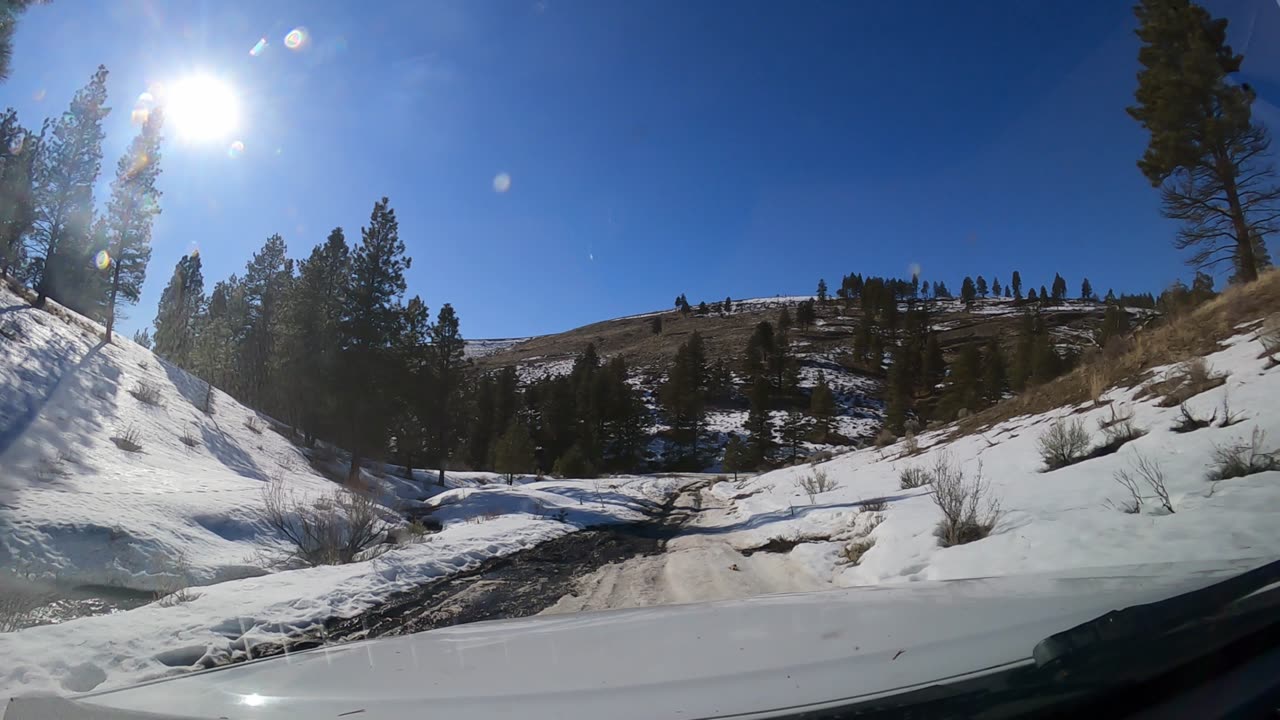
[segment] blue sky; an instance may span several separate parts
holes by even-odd
[[[142,90],[201,71],[225,79],[239,96],[242,117],[234,136],[207,143],[166,142],[153,258],[142,299],[123,328],[145,327],[177,257],[199,247],[207,284],[238,271],[267,236],[278,231],[298,258],[340,224],[354,242],[376,198],[390,196],[413,264],[408,283],[433,308],[453,303],[469,337],[517,336],[562,330],[599,319],[664,307],[682,291],[691,301],[811,292],[819,276],[834,284],[844,272],[903,275],[913,263],[956,290],[963,274],[1007,277],[1018,268],[1027,284],[1048,284],[1059,271],[1075,291],[1086,274],[1097,290],[1156,290],[1188,271],[1169,242],[1174,227],[1158,215],[1158,197],[1134,166],[1146,139],[1127,114],[1137,71],[1134,22],[1127,2],[774,2],[547,0],[359,3],[59,0],[28,12],[19,26],[13,71],[0,96],[30,126],[63,109],[99,62],[111,70],[103,187],[134,131],[128,113]],[[1233,20],[1231,40],[1247,55],[1243,76],[1260,90],[1259,117],[1280,126],[1280,11],[1274,0],[1224,0],[1209,7]],[[308,44],[290,51],[282,39],[293,27],[307,28]],[[505,171],[513,181],[507,193],[494,192],[493,177]],[[231,139],[245,143],[238,158],[226,152]],[[261,36],[269,41],[265,53],[248,53]]]

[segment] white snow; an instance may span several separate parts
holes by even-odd
[[[464,349],[464,358],[469,359],[481,358],[492,355],[534,338],[530,337],[516,338],[470,339],[465,340]]]
[[[177,564],[196,586],[194,600],[166,607],[153,603],[130,610],[0,633],[0,695],[45,691],[63,693],[118,686],[191,669],[200,660],[221,661],[258,643],[312,627],[329,617],[353,615],[396,592],[591,525],[640,520],[688,478],[623,478],[505,483],[494,473],[448,472],[443,487],[434,486],[435,471],[415,470],[413,481],[398,477],[403,469],[383,465],[363,474],[390,508],[427,501],[444,530],[361,563],[267,573],[254,556],[278,547],[280,539],[261,517],[262,488],[275,478],[303,496],[331,492],[336,486],[312,469],[304,454],[264,419],[216,390],[213,415],[201,413],[205,384],[118,335],[110,345],[99,343],[101,328],[71,314],[71,322],[31,307],[6,289],[0,289],[0,542],[0,569],[68,586],[90,584],[148,590],[171,584]],[[109,438],[125,428],[136,429],[142,452],[120,450]],[[152,407],[129,394],[141,383],[159,388],[159,402]],[[190,448],[179,440],[186,430],[198,444]],[[252,417],[260,433],[246,426]]]
[[[1207,417],[1226,402],[1244,419],[1238,424],[1178,434],[1170,430],[1179,409],[1157,407],[1158,398],[1136,399],[1141,389],[1112,389],[1105,398],[1113,405],[1132,409],[1136,425],[1147,433],[1110,454],[1045,473],[1036,448],[1039,436],[1059,416],[1081,419],[1096,443],[1100,443],[1099,421],[1110,416],[1110,408],[1085,406],[1006,421],[984,433],[948,441],[940,431],[920,435],[921,455],[906,458],[904,444],[850,452],[820,464],[782,469],[736,482],[724,481],[701,492],[705,510],[684,536],[672,541],[668,555],[632,560],[583,579],[581,596],[563,600],[559,609],[595,609],[747,596],[761,592],[947,580],[1178,561],[1220,561],[1280,556],[1280,472],[1272,471],[1216,482],[1206,479],[1215,448],[1247,441],[1255,427],[1267,433],[1264,451],[1280,446],[1280,369],[1264,370],[1259,343],[1242,333],[1206,359],[1215,372],[1228,373],[1226,385],[1197,395],[1186,404],[1198,415]],[[950,548],[940,547],[935,531],[940,517],[929,487],[901,490],[898,473],[910,464],[928,467],[944,452],[972,478],[980,471],[1005,512],[991,536],[979,541]],[[1114,507],[1129,498],[1112,474],[1130,468],[1139,453],[1161,464],[1175,512],[1167,515],[1149,497],[1142,514],[1126,514]],[[838,486],[811,499],[796,481],[815,472],[825,472]],[[875,542],[855,566],[840,556],[845,545],[856,541]],[[789,552],[749,552],[772,541],[797,543]],[[863,510],[863,502],[884,502],[883,511]]]

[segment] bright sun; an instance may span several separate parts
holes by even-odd
[[[183,79],[167,89],[164,105],[165,109],[166,124],[171,124],[179,136],[191,141],[207,141],[224,139],[237,128],[239,117],[238,100],[232,88],[225,82],[209,75],[193,75]]]

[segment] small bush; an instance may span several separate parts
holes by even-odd
[[[1099,421],[1099,425],[1100,429],[1105,429],[1114,425],[1127,421],[1132,421],[1134,416],[1132,409],[1126,406],[1122,406],[1118,407],[1116,403],[1110,406],[1110,417],[1104,420]]]
[[[154,407],[158,407],[162,405],[160,387],[153,383],[145,381],[138,381],[130,392],[133,397],[143,404]]]
[[[983,480],[981,465],[975,478],[971,481],[966,479],[962,470],[952,462],[948,454],[941,452],[935,462],[933,473],[934,501],[943,514],[935,533],[944,548],[976,541],[988,536],[997,524],[1002,514],[998,500],[994,498],[988,483]]]
[[[1130,414],[1129,417],[1102,424],[1101,428],[1103,435],[1103,443],[1090,453],[1090,457],[1096,457],[1117,452],[1124,444],[1144,436],[1146,432],[1135,425]]]
[[[874,439],[874,443],[877,448],[883,448],[889,446],[897,441],[897,436],[889,429],[886,427],[881,429]]]
[[[122,450],[129,452],[140,452],[142,448],[140,432],[134,426],[130,426],[122,430],[118,430],[116,435],[110,438],[115,445]]]
[[[276,478],[263,490],[263,507],[265,520],[286,542],[288,547],[280,564],[308,566],[346,564],[368,559],[390,546],[380,544],[387,533],[387,526],[380,517],[377,504],[370,495],[339,488],[329,495],[310,500],[301,500],[287,490],[283,482]]]
[[[1229,400],[1229,393],[1224,391],[1223,400],[1221,410],[1221,417],[1217,425],[1219,427],[1228,427],[1243,421],[1245,418],[1243,413],[1232,411]]]
[[[1080,419],[1072,419],[1060,418],[1052,423],[1046,432],[1041,435],[1038,441],[1039,453],[1048,471],[1058,469],[1075,463],[1085,458],[1089,448],[1089,435]]]
[[[244,427],[252,432],[256,434],[262,434],[263,430],[262,425],[256,416],[250,414],[244,422]]]
[[[1179,433],[1187,433],[1207,427],[1215,421],[1216,417],[1216,411],[1207,419],[1203,419],[1196,417],[1184,402],[1180,407],[1179,417],[1172,427],[1173,431]]]
[[[878,513],[887,510],[887,501],[882,498],[877,498],[872,500],[862,501],[859,505],[859,507],[862,511]]]
[[[1188,399],[1225,383],[1226,375],[1213,374],[1206,360],[1202,357],[1197,357],[1183,363],[1179,368],[1176,387],[1159,403],[1161,407],[1172,407],[1182,404]]]
[[[1248,442],[1216,447],[1213,454],[1213,467],[1209,475],[1210,480],[1225,480],[1273,470],[1280,470],[1280,450],[1264,451],[1263,446],[1265,439],[1265,433],[1261,428],[1255,427]]]
[[[1141,479],[1150,490],[1163,509],[1170,514],[1175,512],[1166,485],[1164,471],[1158,462],[1140,453],[1135,453],[1130,470],[1119,470],[1113,476],[1114,480],[1126,489],[1131,499],[1118,507],[1123,511],[1132,515],[1141,511],[1145,497],[1140,489],[1138,480]]]
[[[906,466],[900,473],[900,489],[915,489],[923,486],[929,483],[930,479],[928,471],[924,468],[919,466]]]
[[[180,437],[180,441],[189,448],[195,448],[200,446],[201,444],[200,440],[195,437],[190,427],[185,427],[183,433]]]
[[[834,480],[830,479],[825,471],[821,470],[816,470],[811,474],[806,476],[802,476],[796,480],[796,485],[809,496],[810,504],[814,503],[817,495],[834,489],[839,486]]]

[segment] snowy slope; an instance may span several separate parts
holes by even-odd
[[[1206,358],[1213,371],[1227,374],[1226,384],[1192,397],[1187,404],[1197,416],[1223,415],[1224,400],[1242,421],[1228,427],[1212,426],[1182,434],[1170,430],[1180,411],[1156,406],[1159,398],[1137,399],[1142,388],[1112,388],[1103,400],[1133,410],[1135,424],[1147,433],[1112,453],[1045,473],[1037,449],[1037,438],[1060,416],[1080,418],[1096,444],[1100,444],[1099,421],[1110,417],[1110,406],[1065,408],[1048,414],[1010,419],[982,434],[948,440],[943,430],[919,436],[920,454],[908,457],[905,444],[850,452],[824,463],[794,467],[717,484],[703,492],[703,511],[662,556],[635,559],[583,578],[577,596],[564,598],[552,612],[558,612],[738,598],[761,593],[1080,570],[1149,563],[1273,559],[1280,554],[1280,470],[1213,482],[1207,479],[1215,448],[1247,442],[1255,428],[1266,433],[1264,451],[1280,448],[1280,367],[1265,369],[1258,342],[1246,331]],[[988,538],[944,549],[934,534],[940,518],[930,486],[901,490],[899,472],[909,466],[929,467],[944,452],[972,479],[980,472],[1005,512]],[[1128,515],[1117,508],[1130,498],[1112,475],[1131,468],[1139,454],[1160,464],[1175,513],[1166,513],[1145,486],[1146,502],[1142,513]],[[810,499],[796,481],[819,471],[838,485]],[[856,564],[841,554],[848,545],[871,544]],[[883,503],[883,509],[865,509],[864,503]],[[1156,379],[1173,368],[1156,368]]]

